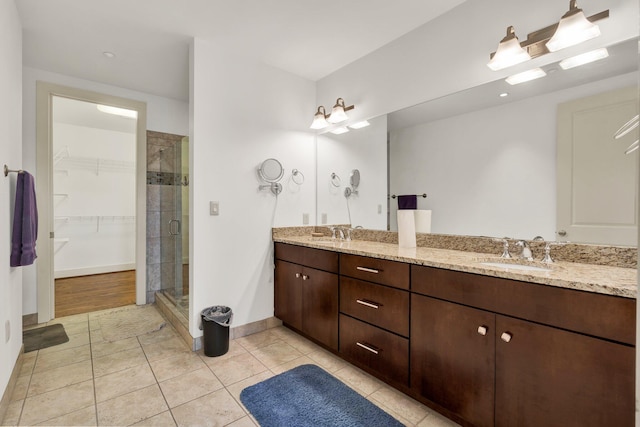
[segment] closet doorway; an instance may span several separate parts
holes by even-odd
[[[145,182],[146,148],[146,107],[144,103],[38,82],[37,91],[37,194],[39,206],[39,227],[37,275],[38,289],[38,323],[45,322],[53,318],[136,303],[145,304],[145,253],[146,201]]]

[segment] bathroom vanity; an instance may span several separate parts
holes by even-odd
[[[464,425],[485,426],[632,426],[634,422],[636,269],[559,261],[545,270],[516,270],[485,265],[484,261],[500,258],[482,253],[430,248],[402,249],[395,244],[366,241],[339,242],[319,241],[306,236],[275,237],[275,314],[286,325],[396,388]]]

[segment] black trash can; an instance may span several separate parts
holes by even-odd
[[[203,347],[205,355],[211,357],[221,356],[228,352],[229,346],[229,329],[233,314],[231,308],[224,306],[212,306],[201,311],[201,316],[203,335]]]

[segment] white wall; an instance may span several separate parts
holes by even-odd
[[[421,202],[420,208],[432,209],[432,233],[499,236],[530,239],[539,234],[547,240],[555,240],[556,220],[556,113],[558,103],[637,84],[637,72],[624,75],[520,101],[391,132],[390,141],[390,185],[392,193],[401,194],[424,190],[428,195],[427,200]],[[396,223],[394,214],[390,223]]]
[[[190,160],[192,219],[190,226],[191,248],[190,333],[195,336],[201,335],[198,326],[200,311],[207,306],[219,304],[230,306],[235,313],[234,325],[241,325],[273,316],[273,270],[271,226],[302,225],[303,213],[309,213],[312,219],[315,211],[315,137],[308,129],[311,112],[315,110],[315,86],[312,82],[271,67],[249,61],[220,49],[215,43],[195,39],[191,51],[190,108],[191,120],[190,143],[192,147]],[[276,198],[270,191],[258,191],[257,167],[264,159],[275,157],[284,165],[283,192]],[[290,186],[287,181],[293,168],[301,170],[307,178],[301,187]],[[209,201],[220,201],[220,216],[209,216]]]
[[[154,131],[171,133],[181,135],[187,135],[189,127],[189,106],[185,102],[99,83],[28,67],[22,67],[22,96],[23,100],[22,115],[23,150],[22,155],[23,167],[35,174],[36,162],[36,81],[43,81],[110,95],[122,97],[147,103],[147,128]],[[24,268],[22,305],[24,315],[37,312],[37,301],[36,270],[34,266]]]
[[[136,137],[135,132],[124,132],[53,122],[53,153],[66,149],[68,154],[54,168],[54,194],[67,194],[54,199],[54,226],[57,239],[69,239],[54,243],[54,265],[56,278],[135,269],[135,178]]]
[[[20,20],[13,0],[0,0],[0,83],[0,136],[0,167],[6,164],[13,169],[22,168],[22,131],[21,127],[22,115],[21,111],[22,101],[22,32]],[[0,247],[0,399],[4,393],[22,345],[22,267],[13,268],[9,266],[11,228],[15,198],[16,174],[10,174],[8,178],[0,174],[0,225],[2,240]],[[9,337],[5,333],[5,326],[9,324]]]
[[[387,215],[387,118],[386,115],[368,121],[371,125],[361,129],[351,130],[347,133],[338,135],[327,133],[317,136],[317,178],[318,182],[317,197],[317,224],[322,225],[322,213],[327,215],[327,224],[352,224],[353,227],[360,226],[373,229],[386,229]],[[349,219],[344,191],[346,187],[350,187],[350,174],[353,169],[359,169],[361,177],[357,195],[353,194],[348,201],[351,214],[351,222]],[[331,173],[335,173],[340,177],[341,185],[337,187],[331,184]],[[378,213],[378,205],[382,210]]]
[[[639,5],[637,0],[593,0],[579,4],[588,16],[609,9],[610,17],[598,22],[602,35],[581,45],[559,51],[498,72],[491,71],[486,65],[490,53],[494,52],[500,40],[504,37],[507,26],[513,25],[520,40],[526,39],[526,34],[557,22],[568,9],[569,1],[543,0],[535,2],[535,6],[528,0],[486,0],[482,1],[467,1],[441,16],[370,54],[348,65],[317,82],[317,97],[318,105],[340,96],[349,104],[355,104],[357,108],[349,113],[354,119],[374,117],[505,77],[515,73],[554,62],[560,59],[598,47],[606,46],[638,36],[639,32],[638,20]]]

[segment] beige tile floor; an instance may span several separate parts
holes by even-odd
[[[239,395],[244,388],[302,364],[315,364],[323,368],[408,426],[432,427],[457,425],[284,327],[280,327],[230,341],[230,351],[224,356],[214,358],[190,351],[170,325],[158,331],[113,342],[105,342],[97,318],[105,311],[56,319],[52,323],[63,323],[70,339],[67,343],[27,354],[8,410],[2,425],[69,425],[223,426],[243,427],[257,425],[240,402]],[[113,310],[126,315],[131,308]]]

